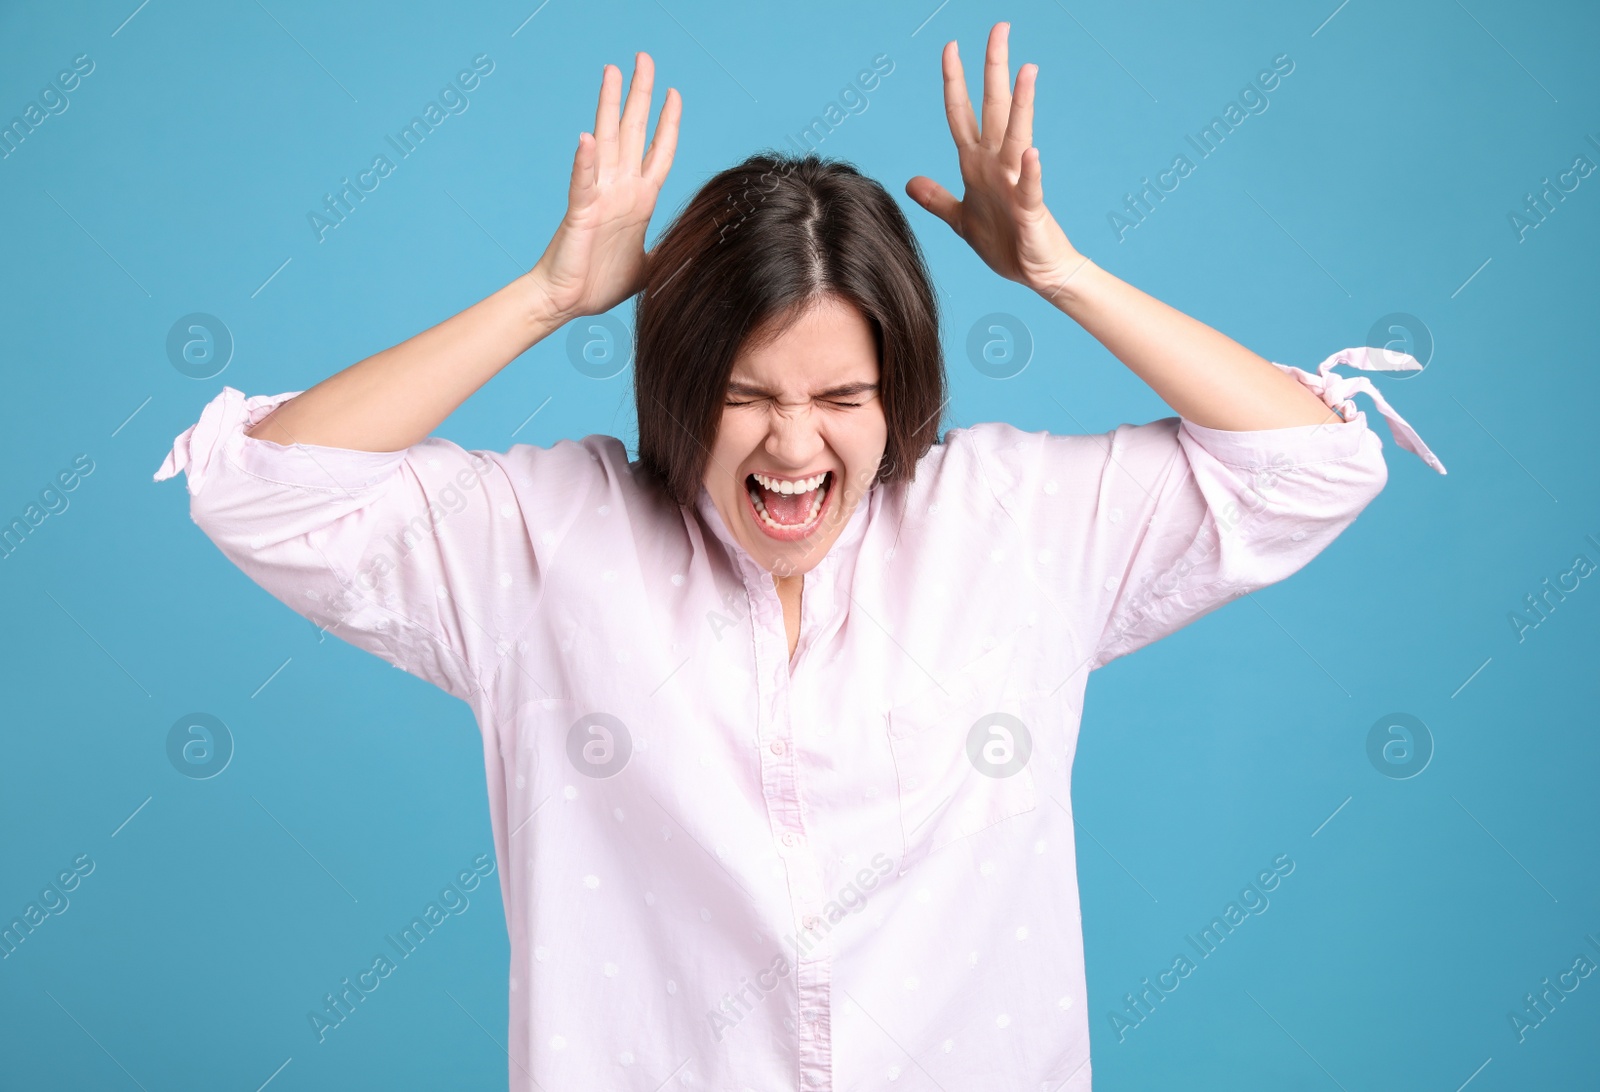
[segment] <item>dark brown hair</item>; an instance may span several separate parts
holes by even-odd
[[[727,384],[740,349],[776,336],[824,295],[835,295],[856,306],[874,331],[879,363],[879,394],[887,424],[887,444],[874,483],[911,481],[917,462],[937,440],[946,390],[936,296],[922,253],[902,210],[881,185],[846,162],[762,151],[714,176],[694,194],[651,249],[644,284],[636,300],[634,390],[638,421],[638,458],[646,473],[679,505],[691,505],[699,491],[723,411]]]

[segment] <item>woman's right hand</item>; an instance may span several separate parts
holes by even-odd
[[[547,301],[551,317],[559,322],[609,310],[641,289],[647,260],[643,244],[651,213],[673,161],[681,114],[681,95],[669,88],[648,153],[643,149],[651,102],[654,70],[650,55],[640,51],[619,127],[620,67],[604,65],[594,133],[581,133],[569,185],[569,207],[551,242],[528,276]]]

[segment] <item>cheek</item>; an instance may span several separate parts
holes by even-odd
[[[724,411],[711,450],[712,457],[706,468],[707,483],[726,477],[743,463],[756,444],[749,423],[738,418],[730,411]]]
[[[873,418],[863,421],[857,428],[853,429],[845,442],[849,444],[849,457],[860,463],[869,463],[875,465],[881,458],[887,444],[887,424],[884,416],[880,410]]]
[[[882,411],[871,417],[864,417],[840,423],[840,427],[831,430],[827,438],[830,446],[844,464],[847,476],[854,480],[865,482],[875,477],[883,457],[887,441],[887,426]]]

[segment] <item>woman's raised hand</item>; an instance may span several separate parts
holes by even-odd
[[[681,115],[681,95],[669,87],[648,153],[643,150],[653,88],[654,64],[648,53],[636,53],[634,75],[619,125],[620,67],[605,64],[593,133],[580,133],[569,186],[568,209],[551,242],[529,274],[547,301],[552,319],[562,322],[584,315],[604,313],[641,289],[647,260],[643,244],[650,217],[673,160]]]
[[[1052,295],[1083,261],[1044,204],[1039,153],[1032,145],[1033,110],[1037,65],[1023,65],[1012,96],[1008,60],[1008,22],[992,27],[985,62],[981,134],[974,116],[956,43],[948,42],[942,57],[946,116],[956,145],[965,193],[960,201],[928,176],[916,176],[905,185],[908,196],[946,222],[998,275]]]

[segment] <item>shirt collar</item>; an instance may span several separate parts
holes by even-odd
[[[702,482],[694,505],[702,521],[727,548],[734,557],[751,565],[759,565],[727,527],[706,486]],[[848,522],[819,565],[832,562],[843,552],[853,551],[860,543],[869,520],[869,510],[879,491],[874,487],[865,495],[860,497]]]

